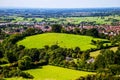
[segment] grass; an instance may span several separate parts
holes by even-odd
[[[95,58],[100,54],[100,50],[96,51],[92,52],[91,51],[90,56]],[[113,47],[109,49],[112,50],[115,52],[117,49],[117,47]]]
[[[11,64],[0,64],[1,67],[8,66]]]
[[[87,72],[74,70],[63,68],[54,66],[46,65],[48,66],[43,66],[43,68],[41,69],[33,69],[25,71],[26,72],[28,72],[29,73],[35,77],[35,80],[39,80],[37,79],[42,80],[73,80],[80,77],[81,76],[87,76],[89,74],[94,74],[91,72]]]
[[[12,78],[5,78],[2,80],[27,80],[29,79],[25,79],[21,77],[14,77]]]
[[[41,34],[27,37],[26,38],[22,40],[17,43],[19,45],[23,45],[27,47],[25,48],[42,48],[46,45],[50,45],[49,46],[56,44],[62,47],[68,48],[72,48],[79,47],[82,49],[80,50],[86,50],[92,48],[96,48],[96,47],[95,45],[91,45],[91,40],[105,40],[103,39],[95,38],[88,36],[77,35],[71,34],[57,33],[43,33],[45,34]]]
[[[87,76],[89,74],[96,74],[92,72],[90,72],[80,71],[68,69],[54,66],[46,65],[48,66],[43,66],[42,68],[32,69],[24,71],[27,72],[34,76],[34,80],[75,80],[75,79],[80,77],[81,76]],[[5,78],[8,80],[25,80],[23,78],[19,78],[15,77],[16,78]]]

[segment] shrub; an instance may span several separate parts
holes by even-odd
[[[8,78],[13,77],[17,77],[15,76],[20,77],[33,79],[34,77],[28,73],[24,72],[23,72],[19,69],[15,67],[11,67],[5,66],[7,67],[3,67],[0,71],[0,74],[4,76],[2,77]]]
[[[4,58],[3,58],[1,59],[0,60],[0,64],[4,64],[8,63],[8,60]]]

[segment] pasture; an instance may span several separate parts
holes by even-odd
[[[100,54],[100,50],[92,52],[90,52],[90,56],[95,58]],[[109,49],[114,51],[115,52],[116,51],[118,47],[111,47],[113,48],[109,48]]]
[[[81,50],[86,50],[92,48],[96,48],[96,46],[91,44],[91,40],[106,40],[104,39],[95,38],[88,36],[77,35],[71,34],[57,33],[43,33],[45,34],[40,34],[27,37],[26,38],[22,40],[17,43],[19,45],[23,45],[27,48],[42,48],[46,45],[50,46],[52,45],[56,45],[54,44],[61,46],[59,47],[70,48],[80,47]]]
[[[89,74],[96,74],[92,72],[79,71],[65,68],[63,68],[55,66],[48,65],[46,66],[41,67],[43,68],[32,69],[24,71],[27,72],[34,76],[34,79],[32,80],[74,80],[82,76],[87,76]],[[28,79],[24,79],[21,77],[15,77],[13,78],[6,78],[6,80],[26,80]]]
[[[80,77],[81,76],[87,76],[89,74],[94,74],[96,73],[88,72],[80,71],[68,69],[54,66],[46,65],[48,66],[43,66],[42,69],[33,69],[25,71],[26,72],[27,72],[34,76],[34,79],[36,80],[40,79],[38,80],[75,80],[75,79]]]

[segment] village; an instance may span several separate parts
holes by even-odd
[[[7,34],[13,34],[20,33],[24,32],[27,28],[34,28],[42,30],[44,32],[50,32],[51,30],[51,25],[49,25],[45,22],[34,23],[30,22],[17,22],[15,23],[10,22],[6,23],[0,23],[0,27],[4,33],[5,32]],[[93,26],[88,26],[84,25],[86,26],[79,24],[81,25],[72,25],[74,26],[68,25],[62,25],[63,28],[67,31],[74,31],[75,28],[78,28],[79,30],[86,29],[90,29],[95,28],[100,32],[98,33],[102,33],[109,36],[115,36],[119,34],[120,32],[120,26],[119,25],[117,26],[106,25],[102,25],[98,26],[99,25]]]

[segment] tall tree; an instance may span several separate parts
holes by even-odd
[[[53,26],[52,24],[52,31],[55,32],[60,33],[62,29],[62,26],[58,24],[54,24]]]

